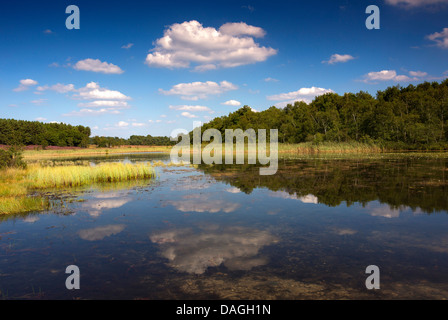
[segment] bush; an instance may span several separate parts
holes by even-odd
[[[23,161],[22,150],[21,148],[14,146],[12,146],[7,150],[0,149],[0,168],[12,168],[10,167],[19,168],[26,168],[26,163]]]

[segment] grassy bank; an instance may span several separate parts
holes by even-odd
[[[79,157],[104,156],[115,154],[139,153],[150,152],[158,152],[169,153],[171,149],[171,146],[123,146],[125,147],[107,148],[87,148],[71,150],[26,150],[22,153],[25,160],[53,159],[56,158]]]
[[[285,152],[286,153],[291,152],[295,152],[299,154],[331,153],[347,154],[350,153],[379,153],[385,150],[382,147],[374,144],[363,143],[357,142],[324,142],[317,144],[311,142],[307,142],[294,145],[279,145],[279,153]]]
[[[15,168],[9,168],[1,171],[0,180],[0,214],[9,214],[44,210],[48,208],[49,202],[46,198],[39,196],[29,196],[30,192],[51,188],[68,188],[88,185],[98,183],[104,183],[148,179],[155,177],[155,172],[152,166],[145,164],[135,164],[107,163],[96,166],[78,166],[44,167],[34,164],[25,169]]]

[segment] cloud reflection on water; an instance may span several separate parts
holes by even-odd
[[[115,235],[123,231],[126,226],[121,224],[117,225],[109,225],[97,227],[96,228],[86,229],[80,230],[78,234],[79,234],[80,238],[84,240],[91,241],[103,240],[105,238],[110,236]]]
[[[82,209],[88,212],[88,214],[94,217],[97,217],[103,213],[103,211],[120,207],[133,200],[129,197],[127,197],[125,192],[114,192],[112,193],[106,193],[98,194],[93,197],[95,199],[90,199],[82,204]]]
[[[204,228],[197,232],[190,229],[176,229],[150,234],[150,240],[160,246],[163,257],[169,260],[168,265],[176,269],[181,272],[185,272],[193,274],[202,274],[206,271],[208,267],[216,267],[223,264],[230,270],[249,270],[254,267],[263,265],[267,263],[267,258],[259,255],[260,250],[264,247],[276,242],[276,238],[268,232],[250,228],[242,227],[228,227],[224,228]]]

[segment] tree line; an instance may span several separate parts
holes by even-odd
[[[382,91],[378,91],[375,97],[368,93],[363,91],[341,95],[334,93],[330,93],[316,97],[311,103],[298,101],[281,109],[274,106],[262,112],[254,112],[249,106],[245,106],[227,116],[218,117],[202,126],[202,131],[213,128],[219,130],[224,138],[226,129],[278,129],[280,143],[293,143],[310,142],[319,143],[324,141],[341,142],[355,141],[367,143],[377,144],[396,149],[448,149],[448,78],[442,82],[425,82],[416,86],[410,85],[406,87],[392,86]]]
[[[107,148],[122,146],[126,145],[141,146],[168,146],[176,144],[176,142],[172,142],[169,137],[161,136],[156,136],[154,137],[150,135],[144,136],[137,135],[133,135],[128,139],[121,138],[117,137],[111,137],[97,136],[90,138],[90,144],[96,145],[98,147],[109,147]]]
[[[36,121],[31,121],[8,119],[0,119],[0,144],[9,145],[38,145],[44,147],[50,146],[69,147],[87,147],[89,143],[89,139],[91,132],[90,128],[80,125],[76,126],[60,123],[44,123]]]

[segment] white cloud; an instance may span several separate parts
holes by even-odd
[[[220,104],[224,105],[229,106],[234,106],[236,107],[241,106],[241,102],[240,102],[236,100],[231,100],[227,101],[223,103]]]
[[[34,80],[30,79],[22,79],[24,80],[20,80],[20,86],[12,90],[16,92],[24,91],[28,90],[30,86],[34,86],[38,84],[38,82]]]
[[[38,92],[39,91],[43,91],[50,90],[55,91],[59,93],[65,93],[75,91],[75,88],[73,84],[68,84],[66,85],[60,83],[50,86],[46,85],[37,87]]]
[[[207,82],[203,82],[181,83],[174,86],[169,90],[167,91],[160,89],[159,88],[159,92],[165,95],[176,95],[181,96],[182,99],[195,101],[201,99],[206,99],[210,95],[218,95],[228,91],[235,90],[239,87],[227,81],[223,81],[219,83],[208,81]]]
[[[107,114],[118,114],[122,113],[118,110],[112,109],[111,108],[91,109],[90,109],[85,108],[78,111],[73,111],[62,115],[65,116],[95,116]]]
[[[135,123],[137,122],[130,124],[134,127],[143,127],[147,125],[144,123]]]
[[[428,73],[420,71],[410,71],[409,74],[414,77],[425,77],[429,74]]]
[[[355,59],[354,57],[348,54],[341,55],[339,54],[333,54],[328,61],[322,61],[322,63],[332,64],[339,63],[344,63],[349,61]]]
[[[309,88],[302,88],[298,90],[293,92],[285,93],[269,96],[267,98],[268,100],[273,101],[277,101],[276,106],[281,108],[289,104],[293,103],[297,101],[303,101],[309,103],[316,97],[328,93],[333,93],[334,91],[330,89],[321,88],[315,87]]]
[[[130,49],[134,44],[133,43],[129,43],[127,44],[122,46],[121,48],[126,49]]]
[[[258,27],[250,26],[244,23],[229,23],[225,24],[218,30],[211,27],[204,28],[202,24],[195,20],[184,22],[180,24],[177,23],[170,26],[164,31],[164,36],[156,41],[156,45],[146,57],[146,64],[153,67],[178,68],[189,68],[192,62],[196,65],[195,71],[203,71],[215,69],[219,67],[225,68],[234,67],[265,61],[269,57],[276,54],[277,50],[271,48],[263,47],[256,43],[252,37],[260,37],[265,34],[264,30]]]
[[[399,82],[401,81],[406,82],[411,80],[412,79],[405,75],[397,75],[397,72],[394,70],[381,70],[383,71],[374,72],[370,72],[364,76],[364,82],[379,81],[392,81]]]
[[[448,28],[443,28],[442,32],[436,32],[427,36],[428,39],[435,42],[437,46],[441,47],[442,48],[448,49]]]
[[[126,101],[105,100],[97,100],[92,102],[84,103],[79,103],[78,106],[80,107],[87,108],[108,107],[116,109],[123,109],[128,108],[130,107]]]
[[[200,65],[195,67],[194,70],[196,72],[203,72],[211,70],[216,70],[217,68],[217,66],[213,64],[206,64],[204,65]]]
[[[109,74],[120,74],[124,72],[121,68],[111,63],[103,62],[102,62],[98,59],[89,59],[91,58],[83,60],[77,62],[73,67],[76,70],[89,71],[102,73]]]
[[[73,96],[76,97],[87,100],[128,100],[131,98],[118,91],[111,90],[100,87],[98,83],[90,82],[85,87],[78,89],[78,95]]]
[[[170,104],[169,109],[182,111],[186,111],[205,112],[210,112],[211,110],[211,109],[205,106],[193,105],[195,106],[189,105],[179,105],[175,106],[171,105]]]
[[[46,99],[38,99],[30,101],[32,103],[38,105],[40,105],[46,102],[48,100]]]
[[[189,112],[183,112],[180,114],[184,117],[191,118],[197,118],[197,116],[193,114],[192,114]]]
[[[265,37],[266,33],[262,28],[248,25],[243,22],[239,22],[241,23],[227,23],[223,25],[219,28],[219,32],[224,35],[236,36],[240,36],[245,35],[260,38]]]
[[[279,82],[279,80],[277,79],[273,79],[275,78],[267,77],[269,78],[265,78],[264,81],[267,82]]]
[[[129,125],[130,124],[124,121],[119,121],[117,124],[118,127],[128,127]]]
[[[42,117],[38,117],[34,119],[37,121],[46,121],[47,119]]]
[[[412,8],[437,4],[446,3],[448,3],[448,0],[386,0],[385,2],[390,5],[399,6],[401,6],[407,8]]]

